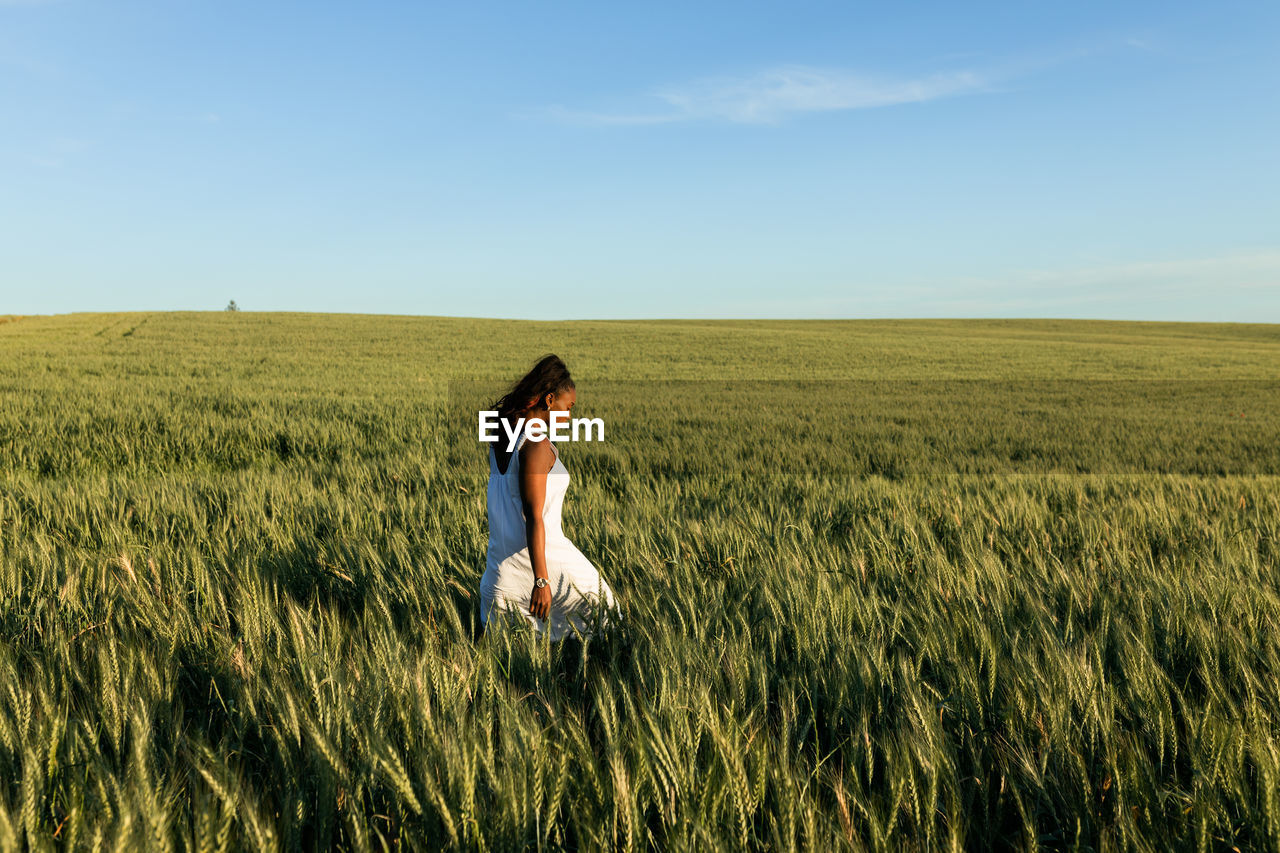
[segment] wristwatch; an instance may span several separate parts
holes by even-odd
[[[548,586],[548,581],[546,578],[538,577],[535,580],[535,588],[542,588]]]

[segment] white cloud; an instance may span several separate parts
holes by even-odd
[[[1142,261],[1051,269],[1017,269],[985,276],[951,276],[927,280],[915,279],[890,283],[849,283],[841,295],[806,298],[793,295],[757,300],[749,304],[761,316],[888,316],[911,317],[966,316],[999,316],[1021,311],[1020,316],[1096,316],[1102,314],[1143,314],[1148,320],[1163,316],[1185,319],[1234,319],[1257,322],[1277,322],[1280,310],[1280,249],[1263,248],[1213,256]]]
[[[63,165],[66,156],[78,153],[88,148],[92,143],[88,140],[71,137],[60,136],[53,139],[46,147],[46,151],[40,154],[34,155],[28,159],[34,164],[45,167],[59,167]]]
[[[993,278],[956,278],[946,286],[946,290],[965,289],[971,293],[986,291],[1015,291],[1018,299],[1040,299],[1048,293],[1074,300],[1107,301],[1130,298],[1140,294],[1152,295],[1239,288],[1280,290],[1280,250],[1262,250],[1207,257],[1135,262],[1053,270],[1033,269],[1016,270],[1007,275]]]
[[[547,112],[557,118],[594,124],[652,124],[704,119],[772,125],[793,114],[860,109],[925,101],[988,90],[989,81],[976,71],[939,72],[915,78],[900,78],[797,65],[776,66],[746,77],[719,76],[699,79],[686,84],[654,90],[651,95],[667,104],[663,111],[635,113],[606,113],[554,107]]]
[[[655,89],[647,93],[648,100],[662,102],[659,108],[615,111],[573,108],[557,104],[537,114],[568,122],[599,125],[648,125],[701,120],[715,120],[749,124],[776,124],[789,117],[809,113],[855,110],[911,103],[921,103],[964,95],[1008,91],[1000,83],[1024,77],[1064,63],[1117,50],[1150,52],[1154,49],[1152,37],[1143,33],[1089,39],[1066,47],[1042,48],[998,61],[986,62],[984,70],[967,69],[899,76],[795,64],[776,65],[751,74],[711,76]],[[971,51],[953,51],[931,61],[979,58],[987,54]]]

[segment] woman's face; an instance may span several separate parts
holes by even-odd
[[[572,388],[554,395],[552,400],[548,408],[549,411],[571,411],[576,401],[576,389]]]

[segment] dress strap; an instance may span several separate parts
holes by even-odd
[[[520,437],[518,438],[516,446],[512,454],[513,458],[517,456],[524,443],[528,438],[528,423],[527,421],[520,427]],[[544,440],[549,443],[555,457],[556,462],[559,462],[559,453],[551,439],[549,434]],[[511,467],[509,462],[508,470],[509,472]]]

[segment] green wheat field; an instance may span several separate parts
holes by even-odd
[[[155,312],[0,318],[0,840],[3,850],[1280,850],[1280,325],[1021,320],[531,322],[372,315],[233,312]],[[571,474],[564,529],[617,592],[624,617],[588,638],[549,645],[520,630],[481,635],[477,587],[485,565],[487,448],[476,440],[476,412],[547,351],[562,356],[578,381],[576,414],[605,420],[605,442],[560,445]]]

